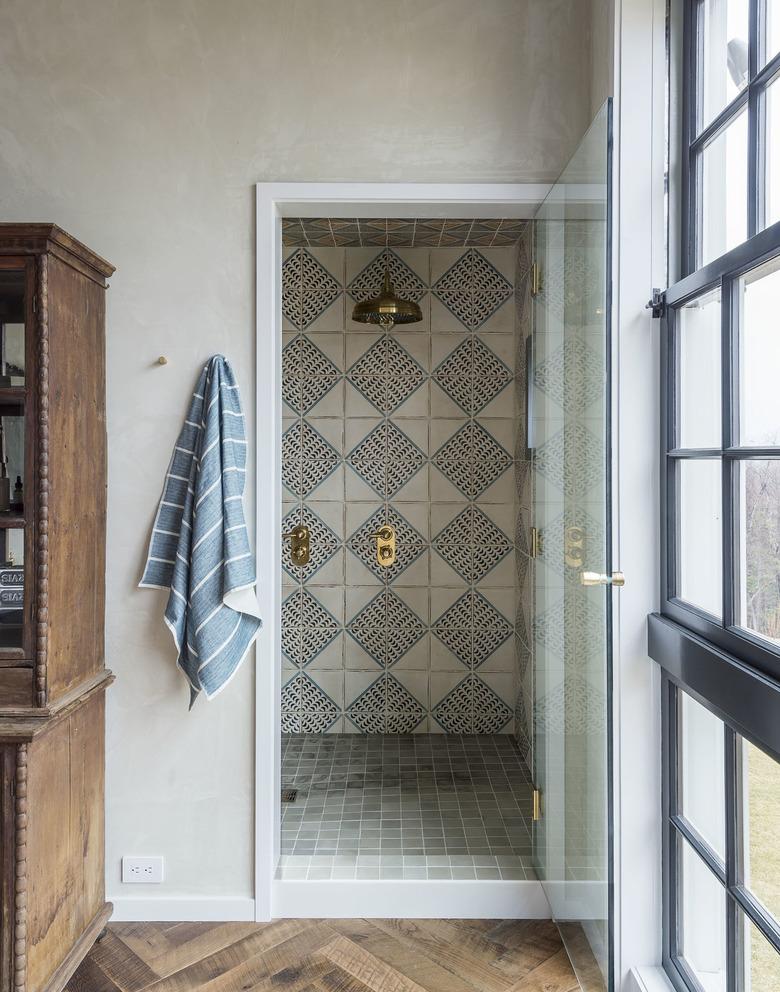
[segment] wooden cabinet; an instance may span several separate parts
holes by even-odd
[[[105,378],[105,281],[114,268],[60,229],[49,224],[0,224],[0,841],[0,992],[59,992],[107,921],[111,908],[104,895],[104,693],[112,678],[104,663],[104,615],[106,476]]]

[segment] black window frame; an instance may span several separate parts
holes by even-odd
[[[738,468],[749,459],[780,459],[780,447],[762,448],[739,445],[739,279],[780,255],[780,222],[764,227],[767,150],[763,123],[767,88],[776,82],[780,93],[780,52],[760,67],[764,57],[764,0],[749,0],[748,82],[740,93],[698,132],[701,89],[697,75],[702,49],[704,0],[668,0],[682,16],[680,118],[669,137],[669,149],[679,148],[679,186],[679,224],[671,218],[666,233],[679,232],[679,245],[668,243],[668,258],[679,257],[680,277],[662,296],[661,345],[660,501],[661,519],[660,612],[649,617],[649,654],[661,667],[662,712],[663,966],[678,992],[703,992],[700,984],[678,952],[679,838],[683,838],[724,888],[727,911],[727,991],[736,992],[744,962],[743,932],[739,914],[744,913],[780,955],[780,926],[755,899],[740,880],[742,788],[739,754],[742,737],[780,762],[780,647],[739,625]],[[686,460],[717,459],[721,466],[721,550],[722,562],[721,617],[716,617],[681,598],[678,594],[680,526],[678,510],[680,467]],[[679,336],[681,307],[713,290],[719,292],[721,307],[720,386],[722,429],[719,445],[711,448],[678,448],[680,419]],[[724,723],[726,856],[723,863],[681,812],[678,803],[678,741],[679,697],[685,691]],[[742,112],[747,112],[747,240],[698,268],[701,223],[701,150]],[[672,77],[671,51],[668,47],[670,86]]]
[[[766,149],[763,106],[767,89],[780,78],[780,51],[759,69],[759,62],[764,58],[766,38],[766,4],[761,0],[749,0],[748,83],[738,95],[699,131],[698,126],[702,93],[698,72],[703,48],[703,9],[705,0],[683,0],[683,54],[681,131],[682,135],[682,160],[681,258],[684,277],[696,271],[701,228],[699,222],[702,213],[700,153],[746,109],[748,114],[747,233],[748,240],[764,228],[765,204]]]
[[[759,459],[780,459],[780,447],[749,447],[738,444],[737,428],[739,364],[738,349],[737,290],[740,278],[762,264],[780,257],[780,226],[778,222],[718,259],[681,280],[666,292],[661,341],[661,532],[661,613],[709,640],[718,647],[747,661],[766,674],[780,678],[780,649],[737,623],[738,582],[736,572],[737,542],[737,470],[740,462]],[[682,448],[677,446],[679,426],[678,315],[683,305],[715,289],[721,293],[721,383],[722,439],[718,448]],[[717,618],[678,595],[679,521],[677,513],[680,466],[683,461],[714,459],[720,461],[722,474],[722,616]]]
[[[740,914],[744,914],[780,955],[780,925],[744,884],[742,874],[744,792],[741,780],[741,739],[746,740],[780,763],[780,683],[758,678],[748,666],[723,654],[716,658],[707,642],[690,633],[681,634],[674,623],[655,614],[650,620],[650,653],[661,663],[662,735],[665,743],[662,768],[663,864],[663,967],[677,992],[705,992],[680,952],[679,897],[680,872],[678,840],[686,842],[723,888],[726,910],[727,992],[738,992],[745,958],[744,932],[740,926]],[[680,801],[680,695],[683,691],[724,723],[724,784],[725,862],[717,854],[682,812]]]
[[[701,89],[698,78],[703,42],[703,11],[706,0],[682,0],[683,97],[681,119],[682,147],[681,260],[684,276],[664,293],[661,346],[661,613],[770,675],[780,677],[780,648],[737,624],[737,504],[736,478],[740,460],[780,458],[780,448],[758,448],[739,445],[737,420],[739,375],[738,281],[746,273],[780,255],[780,221],[763,228],[766,151],[762,109],[767,87],[776,81],[780,88],[780,51],[759,70],[764,54],[766,0],[749,0],[748,83],[734,99],[697,135]],[[679,526],[677,514],[680,467],[683,460],[718,459],[722,473],[722,564],[723,580],[721,617],[714,617],[677,594]],[[719,290],[721,301],[721,388],[722,434],[720,446],[713,448],[683,448],[677,446],[679,419],[678,332],[680,307],[712,290]],[[700,150],[748,107],[748,239],[713,261],[696,269],[700,209]]]

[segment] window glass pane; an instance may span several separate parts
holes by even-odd
[[[711,459],[680,460],[678,465],[679,477],[679,588],[678,595],[683,599],[717,617],[722,614],[721,465],[719,460]]]
[[[780,460],[745,460],[738,466],[739,494],[738,534],[740,557],[739,580],[739,624],[777,645],[780,645]]]
[[[741,743],[743,778],[744,783],[742,811],[743,821],[742,882],[774,917],[780,921],[780,822],[780,765],[759,748],[742,739]]]
[[[724,766],[724,725],[720,720],[686,693],[680,691],[679,784],[679,810],[725,863],[725,789]]]
[[[678,836],[679,873],[678,878],[678,952],[692,970],[706,992],[726,992],[726,898],[725,891],[720,882],[682,836]]]
[[[777,320],[780,309],[780,257],[753,271],[739,280],[740,308],[740,444],[750,446],[780,446],[780,407],[777,402],[777,391],[780,380],[780,325]]]
[[[705,264],[746,240],[747,234],[747,114],[744,110],[705,146],[701,153],[701,197],[699,201],[700,231],[699,262]]]
[[[765,56],[764,62],[767,62],[780,51],[780,0],[766,0],[766,9]]]
[[[767,88],[765,96],[766,115],[765,120],[766,131],[765,136],[766,164],[765,185],[765,227],[780,221],[780,80],[777,80]],[[780,9],[780,0],[777,1]]]
[[[702,128],[710,123],[724,107],[728,105],[747,84],[748,72],[748,0],[701,0],[699,7],[701,20],[702,54],[700,104],[701,109],[699,122]]]
[[[680,447],[720,447],[722,439],[721,430],[721,323],[720,289],[692,301],[681,307],[678,313],[679,369],[679,424],[680,436],[678,442]]]
[[[780,956],[759,930],[741,910],[738,910],[739,925],[742,934],[744,954],[742,974],[738,976],[737,985],[739,992],[780,992]]]

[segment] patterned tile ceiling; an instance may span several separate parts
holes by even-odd
[[[446,219],[438,218],[416,219],[316,218],[283,218],[283,245],[287,247],[361,247],[380,246],[403,247],[491,247],[510,246],[516,243],[530,221],[514,219]]]

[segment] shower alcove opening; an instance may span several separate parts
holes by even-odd
[[[310,560],[297,565],[289,538],[278,539],[280,581],[279,788],[293,800],[279,804],[278,847],[273,883],[273,915],[297,915],[301,899],[308,914],[349,892],[349,916],[394,912],[441,916],[545,916],[549,914],[532,866],[531,702],[533,698],[527,537],[531,495],[526,435],[526,344],[530,331],[531,220],[540,191],[499,204],[453,206],[447,218],[438,203],[403,216],[282,216],[280,269],[281,339],[276,358],[281,386],[279,445],[281,469],[280,533],[308,528]],[[376,295],[388,271],[397,295],[420,306],[421,322],[389,328],[353,322],[352,307]],[[388,568],[379,563],[375,534],[387,524],[395,530],[396,559]]]

